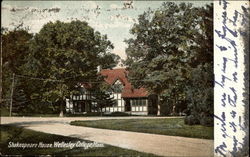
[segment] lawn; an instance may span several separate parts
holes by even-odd
[[[156,155],[125,149],[108,145],[104,145],[104,147],[99,147],[84,149],[84,147],[75,147],[71,149],[69,148],[55,148],[54,146],[50,148],[24,148],[26,149],[20,148],[8,148],[9,142],[20,143],[32,144],[41,142],[49,144],[56,142],[74,143],[78,142],[85,143],[94,143],[91,141],[83,140],[75,138],[68,137],[44,133],[18,127],[7,125],[1,125],[1,133],[0,150],[0,154],[3,155],[47,155],[66,156],[64,155],[77,156],[156,156]]]
[[[177,136],[196,138],[209,139],[213,139],[213,127],[209,127],[198,125],[185,125],[184,123],[184,119],[182,118],[166,118],[162,119],[117,119],[107,120],[85,121],[75,121],[71,122],[71,125],[84,126],[88,127],[99,128],[117,130],[121,130],[138,132],[149,133],[166,135]]]

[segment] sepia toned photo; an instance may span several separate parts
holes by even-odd
[[[243,92],[247,93],[243,78],[248,79],[241,74],[245,66],[243,51],[247,52],[247,47],[238,48],[239,45],[247,45],[246,39],[249,35],[249,23],[249,11],[246,0],[238,4],[228,1],[145,1],[122,0],[124,1],[2,1],[1,10],[1,58],[0,81],[1,125],[0,156],[21,155],[76,156],[190,156],[208,157],[213,156],[246,156],[249,152],[247,137],[249,129],[244,110],[247,103],[243,101]],[[227,6],[233,12],[227,14]],[[235,53],[229,56],[232,48]],[[224,57],[226,50],[228,57]],[[239,55],[234,50],[238,49]],[[237,61],[239,68],[235,65]]]

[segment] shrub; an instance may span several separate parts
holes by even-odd
[[[161,109],[161,115],[168,116],[172,113],[172,107],[173,109],[172,103],[168,102],[170,101],[164,100],[162,101],[161,102],[161,107],[160,105]]]
[[[94,116],[101,116],[101,113],[99,112],[89,112],[87,113],[78,113],[74,114],[70,113],[66,113],[66,117],[86,117],[91,116],[89,117]]]
[[[189,125],[193,125],[200,124],[200,122],[197,116],[196,118],[194,115],[188,115],[190,116],[186,116],[184,120],[184,123]]]
[[[204,126],[213,126],[214,122],[214,121],[213,117],[205,116],[204,116],[200,118],[200,124]]]
[[[131,116],[127,113],[121,112],[112,112],[112,113],[108,115],[104,115],[107,116]]]

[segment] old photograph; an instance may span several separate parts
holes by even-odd
[[[227,15],[214,12],[214,1],[142,1],[124,0],[122,1],[2,1],[1,12],[1,53],[0,84],[1,126],[0,155],[44,155],[67,156],[215,156],[227,156],[224,143],[214,146],[215,135],[214,130],[221,131],[225,118],[220,112],[223,108],[215,112],[214,93],[214,88],[230,79],[225,75],[221,83],[214,71],[214,66],[222,65],[214,61],[214,48],[223,51],[229,49],[226,45],[214,43],[214,33],[221,37],[221,31],[215,27],[214,16],[222,17]],[[226,106],[227,102],[236,104],[225,91],[224,97],[217,97]],[[222,140],[226,136],[243,145],[240,139],[232,138],[224,129]],[[225,9],[228,2],[216,2],[217,7],[222,5]],[[230,155],[234,156],[238,151],[235,145]],[[225,36],[225,31],[233,34],[229,27],[223,28]],[[223,66],[217,69],[225,69],[225,56]],[[239,18],[245,15],[239,13]],[[237,116],[236,112],[229,112]],[[250,13],[246,8],[245,13]],[[231,128],[239,125],[234,124]]]

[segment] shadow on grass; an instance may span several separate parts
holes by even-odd
[[[67,155],[74,156],[156,156],[156,155],[144,153],[136,151],[121,148],[108,145],[102,145],[105,147],[95,147],[84,149],[87,147],[75,147],[71,148],[67,147],[60,148],[54,147],[54,142],[65,143],[76,143],[78,142],[93,145],[93,142],[91,141],[79,139],[73,137],[69,137],[57,135],[50,134],[34,131],[20,127],[13,126],[7,125],[1,125],[1,132],[0,151],[1,155],[21,155],[25,156],[30,155],[54,155],[63,156]],[[23,144],[35,144],[39,145],[39,142],[50,145],[51,143],[52,147],[42,148],[37,147],[27,148],[23,149],[22,147],[17,148],[11,148],[7,147],[12,143],[18,144],[16,143]]]

